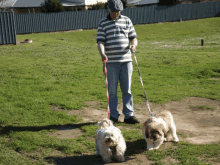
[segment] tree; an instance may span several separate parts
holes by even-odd
[[[107,9],[107,2],[105,3],[101,2],[97,2],[96,4],[91,6],[89,9],[90,10],[96,10],[103,9]],[[123,4],[123,8],[126,8],[127,6],[127,0],[121,0]]]
[[[107,3],[99,2],[97,3],[96,4],[91,6],[89,9],[90,10],[96,10],[103,9],[107,9]]]
[[[41,11],[44,12],[61,12],[66,11],[60,1],[56,0],[44,0],[46,1],[42,4],[41,5]]]
[[[125,9],[128,5],[127,0],[121,0],[123,4],[123,6]]]
[[[159,5],[170,5],[179,4],[180,2],[180,0],[159,0]]]

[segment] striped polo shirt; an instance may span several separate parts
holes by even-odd
[[[122,15],[121,14],[117,20],[112,20],[109,13],[108,16],[100,21],[98,28],[97,35],[97,43],[101,43],[104,45],[105,49],[105,54],[106,54],[108,58],[108,62],[127,62],[132,61],[132,57],[131,52],[129,48],[130,44],[129,39],[133,39],[137,37],[135,30],[131,21],[128,17]]]

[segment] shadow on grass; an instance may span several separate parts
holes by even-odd
[[[101,156],[98,157],[94,155],[84,155],[82,156],[63,157],[48,157],[45,159],[48,163],[52,163],[56,165],[103,165],[105,164],[102,159]],[[126,162],[126,161],[134,159],[133,157],[132,159],[130,158],[125,156],[125,164]],[[116,161],[112,160],[114,161],[111,161],[111,163],[121,163]]]
[[[58,165],[104,165],[104,162],[103,162],[101,157],[97,157],[94,155],[83,155],[81,156],[64,157],[48,157],[45,159],[48,163],[52,163]]]
[[[47,157],[45,160],[49,163],[53,163],[57,165],[68,165],[77,164],[82,165],[80,164],[87,165],[104,165],[104,163],[101,157],[98,157],[94,155],[82,155],[80,156],[60,157]],[[126,142],[127,146],[127,150],[125,154],[125,164],[126,162],[126,161],[134,159],[135,158],[131,158],[131,156],[136,154],[140,154],[145,151],[146,143],[144,139],[139,139],[139,140],[131,142]],[[116,163],[118,163],[119,162],[113,161],[111,162]]]
[[[104,163],[101,157],[97,157],[94,155],[82,155],[78,156],[60,157],[48,157],[44,159],[49,163],[53,163],[57,165],[61,165],[80,164],[90,165],[93,164],[100,165],[104,164]],[[73,124],[59,125],[39,126],[33,127],[35,126],[24,127],[14,126],[10,126],[0,127],[0,135],[7,134],[9,134],[11,132],[15,132],[30,131],[35,132],[43,130],[57,129],[61,127],[63,129],[73,129],[80,128],[87,125],[93,125],[97,123],[95,122],[90,122],[88,123]],[[131,156],[136,154],[140,154],[145,151],[146,143],[144,139],[139,139],[135,141],[130,141],[126,142],[127,148],[127,152],[126,150],[125,157],[126,161],[134,159],[135,158],[131,158]],[[114,161],[112,162],[116,163],[118,162]]]
[[[146,141],[143,139],[139,139],[135,141],[126,142],[127,148],[127,150],[125,154],[127,156],[131,156],[135,154],[140,154],[146,151]]]
[[[9,134],[11,132],[17,132],[30,131],[35,132],[43,130],[47,130],[56,129],[60,130],[61,127],[63,130],[68,129],[73,129],[80,128],[87,125],[93,125],[97,123],[95,122],[90,122],[88,123],[72,124],[61,125],[57,125],[41,126],[29,126],[25,127],[13,126],[6,126],[4,127],[0,126],[0,135],[7,134]]]

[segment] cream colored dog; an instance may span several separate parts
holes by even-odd
[[[122,162],[125,160],[124,156],[126,149],[126,144],[121,132],[118,128],[113,125],[112,121],[106,118],[99,122],[98,121],[98,125],[99,127],[96,132],[95,135],[96,156],[101,155],[105,163],[109,163],[112,159],[114,159],[120,162]]]
[[[168,140],[166,139],[170,134],[172,135],[172,139],[174,142],[178,142],[179,140],[176,133],[176,127],[171,112],[167,111],[163,111],[157,115],[159,116],[157,117],[150,117],[143,125],[143,130],[142,128],[144,138],[145,138],[147,145],[147,150],[149,150],[158,149],[163,142]]]

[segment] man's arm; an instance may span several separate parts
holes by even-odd
[[[105,49],[103,43],[99,42],[98,45],[98,49],[102,59],[102,61],[107,60],[107,57],[105,53]]]
[[[134,39],[130,39],[130,49],[132,50],[133,48],[133,51],[136,51],[136,48],[138,44],[138,42],[137,38],[132,38]]]

